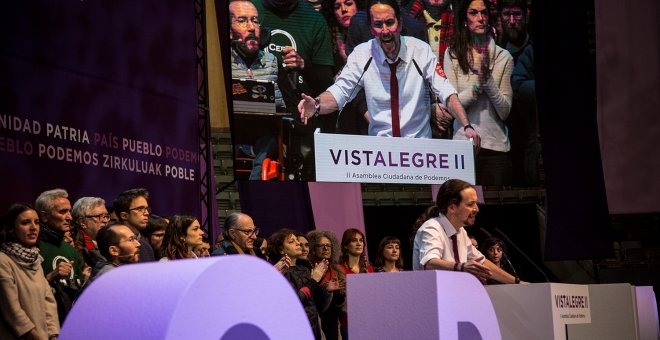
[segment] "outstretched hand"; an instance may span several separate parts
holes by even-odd
[[[298,110],[300,114],[300,118],[303,124],[307,124],[308,119],[314,115],[315,111],[315,99],[309,96],[304,93],[301,93],[302,100],[298,103]]]

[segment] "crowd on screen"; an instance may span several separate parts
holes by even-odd
[[[239,254],[258,257],[269,262],[288,280],[298,296],[317,339],[347,339],[346,275],[379,272],[399,272],[404,270],[401,241],[393,236],[380,239],[374,265],[369,262],[366,252],[366,238],[364,232],[353,228],[346,229],[339,239],[331,230],[313,230],[305,234],[289,229],[281,229],[266,237],[261,234],[248,214],[233,211],[225,220],[212,250],[205,233],[196,217],[184,215],[156,215],[149,204],[149,192],[144,189],[132,189],[121,192],[112,203],[97,197],[83,197],[73,201],[64,189],[52,189],[39,194],[33,205],[22,203],[12,204],[1,218],[0,237],[0,339],[55,339],[65,319],[79,296],[102,275],[121,266],[139,262],[167,261]],[[489,248],[482,250],[499,266],[504,245],[498,240],[486,240]],[[463,259],[468,265],[464,270],[469,272],[471,260]]]
[[[231,0],[229,4],[232,77],[275,80],[278,108],[323,131],[384,136],[461,139],[472,138],[475,142],[477,183],[487,185],[538,185],[539,144],[534,91],[534,74],[532,41],[528,30],[531,17],[530,0],[295,0]],[[252,149],[239,149],[255,158],[251,179],[259,179],[263,158],[275,159],[277,150],[274,135],[256,141]],[[390,113],[390,69],[383,67],[386,63],[394,65],[400,88],[398,115]],[[415,61],[415,68],[397,63],[398,51],[388,54],[387,46],[398,46],[399,35],[403,37],[401,41]],[[386,61],[381,63],[377,52],[369,46],[381,46]],[[438,77],[450,83],[450,87],[433,84]],[[432,55],[417,52],[426,45]],[[418,96],[432,87],[431,95]],[[399,61],[411,63],[404,54]],[[423,72],[427,82],[418,81]],[[377,69],[371,76],[367,68]],[[359,82],[358,75],[364,76],[364,83]],[[383,90],[373,85],[382,82]],[[394,115],[401,116],[394,124]]]

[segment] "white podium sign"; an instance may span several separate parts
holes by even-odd
[[[414,184],[440,184],[451,178],[461,179],[475,185],[475,168],[472,142],[467,140],[453,140],[385,137],[354,135],[314,133],[315,153],[316,181],[323,182],[397,183]]]
[[[579,337],[567,337],[567,325],[582,324],[587,324],[591,322],[591,303],[588,286],[583,285],[552,283],[536,283],[532,284],[485,286],[489,295],[496,313],[503,339],[552,339],[556,340],[583,339]]]

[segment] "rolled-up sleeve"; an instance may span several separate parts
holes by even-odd
[[[442,259],[444,251],[444,243],[441,237],[441,231],[438,229],[442,226],[432,226],[423,227],[420,231],[418,248],[419,250],[419,261],[422,268],[432,259]]]

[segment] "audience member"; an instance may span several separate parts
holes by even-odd
[[[374,272],[398,272],[403,271],[403,259],[400,252],[400,240],[395,237],[387,236],[380,242],[377,255],[375,261],[375,265]]]
[[[359,229],[349,228],[343,234],[341,244],[341,255],[339,267],[344,273],[346,275],[361,273],[374,273],[373,267],[369,263],[366,254],[366,240],[364,234]],[[347,311],[344,305],[340,317],[340,330],[342,339],[348,339]]]
[[[495,265],[504,270],[510,274],[514,274],[515,270],[509,266],[511,265],[506,261],[502,261],[506,256],[506,249],[503,241],[497,238],[489,238],[484,241],[481,250],[488,260],[489,260]],[[489,279],[485,282],[490,285],[493,284],[500,284],[499,282],[491,279]]]
[[[140,188],[127,190],[121,193],[113,202],[114,211],[120,222],[130,228],[138,238],[140,245],[140,251],[139,262],[148,262],[155,261],[154,251],[148,241],[143,238],[141,234],[147,226],[149,216],[152,210],[148,203],[149,197],[149,193],[146,189]]]
[[[347,55],[345,50],[346,44],[346,37],[351,18],[358,12],[357,3],[353,0],[323,0],[321,4],[321,12],[325,18],[330,31],[334,62],[334,75],[338,74],[346,63]]]
[[[63,323],[76,298],[83,283],[83,260],[74,247],[64,241],[64,234],[71,229],[72,222],[71,207],[67,192],[62,189],[53,189],[41,193],[35,201],[35,208],[39,215],[41,226],[39,237],[39,243],[40,253],[43,258],[42,267],[48,281],[53,288],[54,296],[57,302],[59,321]]]
[[[198,220],[194,216],[180,215],[173,215],[169,223],[160,249],[161,261],[191,258],[198,258],[193,249],[204,244],[203,240],[204,232]]]
[[[9,207],[0,224],[0,339],[49,339],[56,338],[60,330],[57,312],[57,306],[51,288],[46,280],[41,264],[43,259],[39,254],[38,241],[40,228],[38,215],[36,210],[26,204],[14,204]]]
[[[124,264],[135,263],[139,261],[141,243],[139,242],[138,238],[130,228],[122,224],[111,224],[111,225],[98,231],[97,238],[96,238],[100,253],[104,256],[104,260],[98,262],[94,270],[95,274],[90,279],[85,288],[100,276],[111,270]]]
[[[328,262],[324,260],[316,264],[313,268],[309,261],[301,259],[302,250],[295,231],[287,229],[282,229],[273,234],[268,241],[268,252],[271,263],[275,264],[275,259],[283,259],[286,255],[290,260],[290,266],[282,272],[295,290],[305,310],[316,339],[323,339],[322,335],[321,326],[319,322],[319,312],[325,310],[331,301],[331,295],[321,284],[324,275],[328,268]]]
[[[230,38],[232,42],[230,51],[232,78],[266,80],[274,82],[276,108],[278,112],[285,112],[288,107],[291,112],[295,112],[295,100],[285,103],[280,86],[291,86],[286,77],[284,70],[281,70],[276,57],[263,45],[263,41],[268,41],[268,37],[262,37],[260,17],[254,4],[248,0],[233,0],[229,2]],[[253,165],[249,180],[262,180],[262,169],[263,161],[267,158],[277,158],[277,141],[275,135],[265,135],[258,138],[251,146],[253,150],[246,153],[254,153]],[[265,34],[270,33],[265,30]]]
[[[469,238],[473,247],[477,249],[479,249],[478,242],[474,235],[468,235]]]
[[[338,265],[338,243],[333,233],[329,231],[312,230],[307,235],[310,247],[309,260],[313,265],[324,260],[328,262],[329,266],[321,282],[322,285],[328,287],[328,290],[333,292],[331,303],[325,311],[320,311],[321,325],[326,340],[334,340],[339,339],[339,321],[342,308],[345,304],[345,273]]]
[[[310,247],[309,242],[304,234],[298,233],[296,233],[297,238],[301,247],[301,254],[300,259],[309,260],[308,258],[310,251]]]
[[[519,279],[512,276],[485,258],[481,252],[473,246],[464,227],[473,225],[479,209],[477,203],[477,194],[474,186],[464,181],[456,179],[451,179],[441,185],[436,198],[436,205],[429,207],[418,219],[412,228],[415,234],[413,244],[413,270],[437,270],[462,271],[470,273],[481,280],[493,279],[503,283],[520,283]]]
[[[169,223],[168,219],[155,214],[151,214],[148,219],[148,223],[143,233],[143,235],[147,240],[153,249],[155,258],[160,258],[160,249],[166,232],[167,226]]]
[[[519,57],[527,46],[531,44],[531,40],[527,30],[527,0],[497,0],[497,10],[499,13],[499,17],[502,23],[502,46],[511,54],[516,64]]]
[[[251,217],[246,214],[238,212],[233,212],[227,216],[224,223],[223,230],[223,234],[224,240],[221,244],[212,254],[213,256],[235,254],[242,254],[253,255],[263,259],[266,259],[258,247],[254,248],[254,243],[259,233],[259,229],[255,226]]]
[[[193,251],[198,258],[205,257],[210,257],[210,244],[204,241],[201,245],[197,246],[193,249]]]
[[[105,206],[105,202],[102,198],[96,197],[84,197],[77,200],[74,204],[72,210],[73,223],[75,232],[74,237],[74,247],[78,250],[86,264],[90,268],[95,268],[97,262],[104,259],[100,254],[95,240],[99,230],[107,225],[110,217]]]
[[[110,206],[106,206],[106,210],[108,211],[109,217],[108,225],[111,224],[113,224],[119,222],[119,220],[114,210],[114,207]]]
[[[262,237],[257,237],[255,241],[255,245],[261,252],[263,256],[264,254],[265,260],[269,261],[268,260],[267,246],[268,244],[267,239]]]
[[[458,91],[458,97],[467,110],[467,117],[473,125],[462,126],[458,121],[454,121],[454,139],[466,139],[468,132],[476,131],[481,137],[481,149],[476,155],[476,180],[479,185],[510,185],[512,178],[512,166],[509,154],[510,146],[507,129],[505,122],[510,112],[512,99],[511,78],[513,67],[513,59],[507,51],[496,45],[489,28],[490,16],[488,8],[488,0],[469,0],[461,2],[456,12],[454,38],[445,54],[444,70],[450,82]]]
[[[453,23],[454,15],[453,10],[456,6],[457,0],[415,0],[411,2],[409,15],[415,18],[427,28],[426,32],[428,41],[434,53],[438,59],[441,68],[443,66],[445,52],[453,35]]]
[[[511,84],[513,92],[513,100],[510,114],[507,120],[511,145],[510,155],[512,160],[514,185],[523,186],[536,186],[539,182],[539,173],[540,147],[538,120],[538,116],[536,104],[533,47],[532,41],[528,32],[529,14],[526,0],[499,0],[497,4],[503,24],[504,47],[511,53],[515,64],[511,77]]]
[[[277,56],[279,64],[283,64],[288,81],[294,91],[291,96],[284,92],[285,98],[290,97],[297,102],[300,98],[299,92],[309,93],[314,96],[319,94],[332,83],[334,74],[332,70],[334,66],[330,33],[326,22],[321,14],[313,9],[305,0],[253,0],[258,9],[264,26],[271,28],[271,40],[268,46],[269,51]],[[334,132],[335,122],[332,116],[315,119],[314,126],[321,127],[324,132]]]

